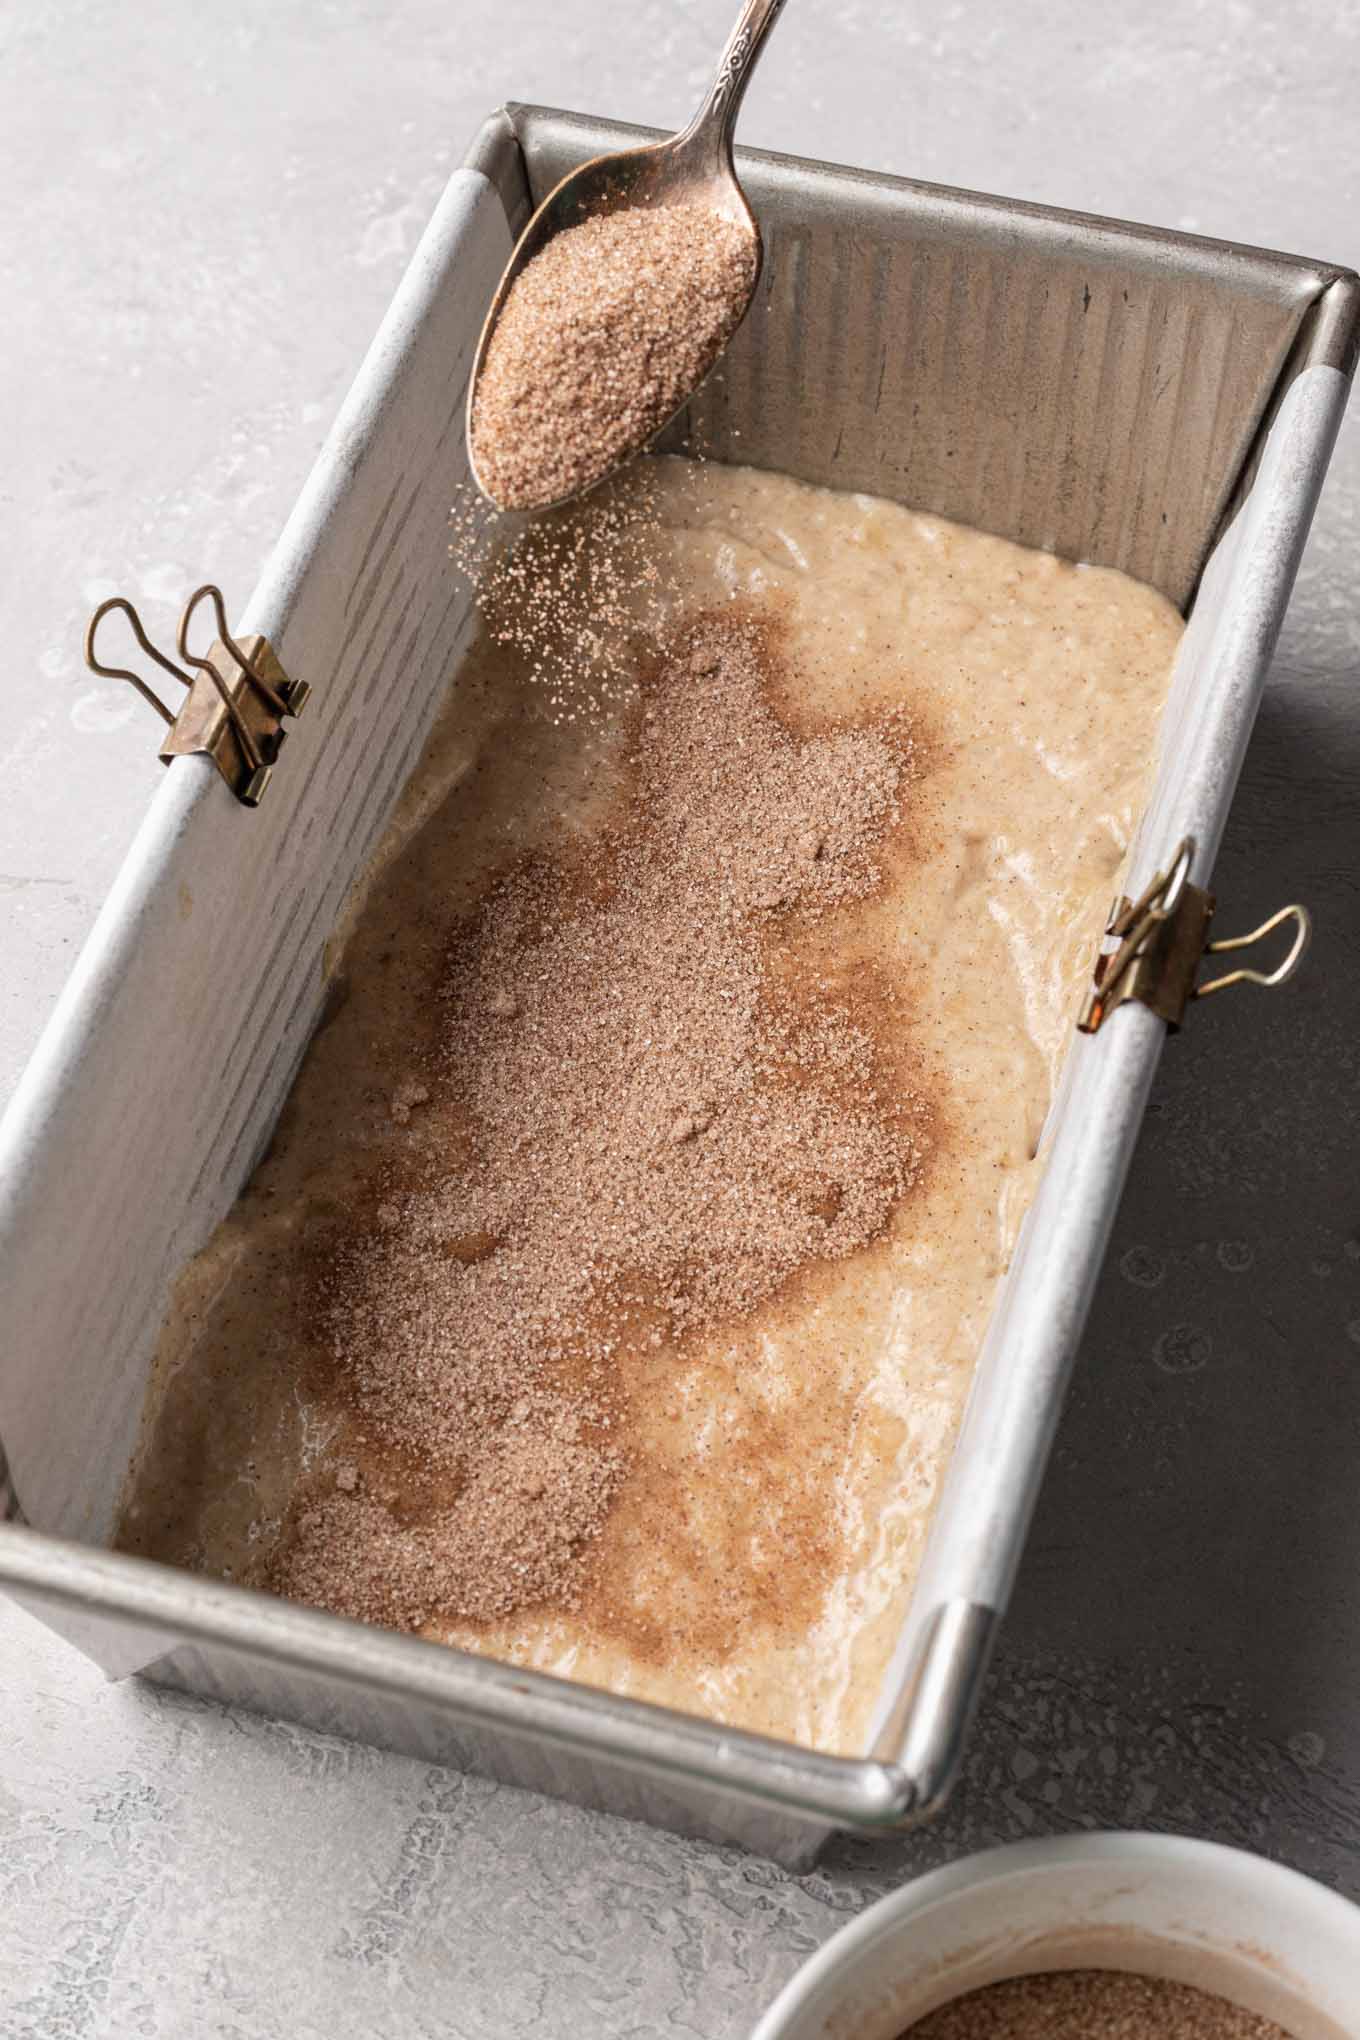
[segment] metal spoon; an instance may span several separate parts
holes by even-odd
[[[472,436],[473,405],[490,339],[510,291],[524,269],[554,236],[596,215],[631,208],[701,205],[739,224],[749,235],[754,257],[751,291],[742,307],[743,317],[759,277],[763,253],[760,230],[735,174],[732,145],[737,113],[755,63],[785,0],[746,0],[720,59],[713,84],[690,124],[666,142],[601,155],[568,174],[541,203],[521,235],[500,282],[482,330],[470,381],[467,408],[468,454],[474,481],[488,501],[495,501],[477,469]],[[606,478],[603,472],[575,494],[583,494]],[[690,389],[671,415],[677,415],[695,393]]]

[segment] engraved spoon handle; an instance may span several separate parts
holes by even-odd
[[[731,161],[732,140],[738,110],[751,75],[770,32],[782,10],[785,0],[746,0],[721,55],[713,83],[693,120],[680,138],[682,144],[693,144],[697,152],[727,164]]]

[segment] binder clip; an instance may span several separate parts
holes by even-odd
[[[1174,1030],[1181,1026],[1188,1004],[1246,982],[1270,989],[1287,982],[1295,973],[1310,942],[1312,923],[1307,909],[1297,902],[1284,906],[1251,931],[1232,938],[1210,939],[1216,897],[1189,880],[1196,840],[1184,837],[1166,870],[1157,873],[1136,902],[1120,896],[1114,903],[1094,966],[1093,979],[1076,1025],[1082,1033],[1095,1034],[1111,1012],[1127,999],[1139,1000]],[[1206,980],[1198,975],[1204,958],[1251,949],[1288,922],[1293,924],[1293,939],[1283,959],[1269,972],[1243,965]]]
[[[266,638],[254,634],[239,642],[229,633],[221,590],[210,584],[201,587],[187,600],[179,620],[176,642],[180,666],[151,643],[133,603],[118,595],[103,601],[92,615],[85,637],[85,662],[93,674],[128,681],[170,726],[159,755],[167,765],[175,757],[198,754],[209,755],[239,802],[257,807],[268,785],[286,733],[282,720],[300,715],[310,694],[309,682],[289,679]],[[147,682],[129,669],[109,666],[96,657],[94,641],[104,619],[116,610],[124,614],[142,652],[188,691],[176,715]],[[219,634],[205,657],[188,649],[188,634],[195,610],[205,597],[211,602]]]

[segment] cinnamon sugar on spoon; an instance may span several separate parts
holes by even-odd
[[[740,321],[756,284],[761,262],[760,232],[741,189],[731,151],[737,115],[751,73],[784,0],[744,0],[711,82],[691,123],[668,140],[609,152],[582,163],[549,192],[524,229],[496,294],[474,368],[468,435],[474,478],[492,502],[505,509],[537,509],[589,488],[644,446],[696,389]]]
[[[471,410],[470,445],[478,481],[495,504],[509,510],[537,509],[590,488],[652,438],[707,375],[746,310],[758,267],[758,247],[750,228],[700,203],[629,209],[591,219],[555,235],[518,275],[488,340]]]
[[[883,1233],[919,1173],[923,1111],[890,1080],[868,1020],[815,980],[778,971],[787,917],[831,919],[876,885],[875,848],[904,812],[914,774],[911,734],[896,716],[796,736],[770,705],[771,650],[759,626],[726,610],[687,628],[640,686],[631,804],[616,831],[580,850],[513,864],[450,942],[438,1047],[401,1101],[429,1092],[398,1130],[372,1220],[355,1226],[316,1277],[316,1306],[349,1430],[368,1441],[375,1471],[312,1498],[295,1517],[274,1560],[272,1585],[327,1608],[408,1629],[442,1618],[485,1621],[531,1605],[574,1607],[615,1494],[629,1475],[628,1410],[618,1388],[622,1358],[745,1319],[803,1269],[853,1254]]]

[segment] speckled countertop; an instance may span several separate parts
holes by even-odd
[[[1355,1157],[1360,961],[1359,416],[1343,430],[1216,879],[1228,914],[1247,923],[1288,896],[1312,903],[1318,938],[1303,979],[1286,994],[1211,1008],[1169,1049],[963,1788],[936,1829],[895,1844],[845,1842],[808,1876],[146,1688],[106,1686],[81,1657],[0,1602],[0,2034],[7,2040],[288,2040],[741,2035],[792,1968],[862,1903],[924,1866],[992,1840],[1081,1825],[1159,1825],[1257,1846],[1360,1896],[1360,1193]],[[239,0],[231,9],[153,0],[134,9],[10,0],[0,32],[4,437],[1,477],[0,1091],[18,1075],[156,781],[154,729],[131,694],[83,674],[78,644],[90,605],[121,589],[163,630],[201,573],[249,589],[449,170],[484,113],[511,96],[666,124],[689,112],[732,0],[561,7],[544,0]],[[1077,0],[897,7],[791,6],[748,98],[742,136],[751,142],[1360,262],[1353,117],[1360,86],[1360,8],[1351,0],[1130,0],[1115,30]]]

